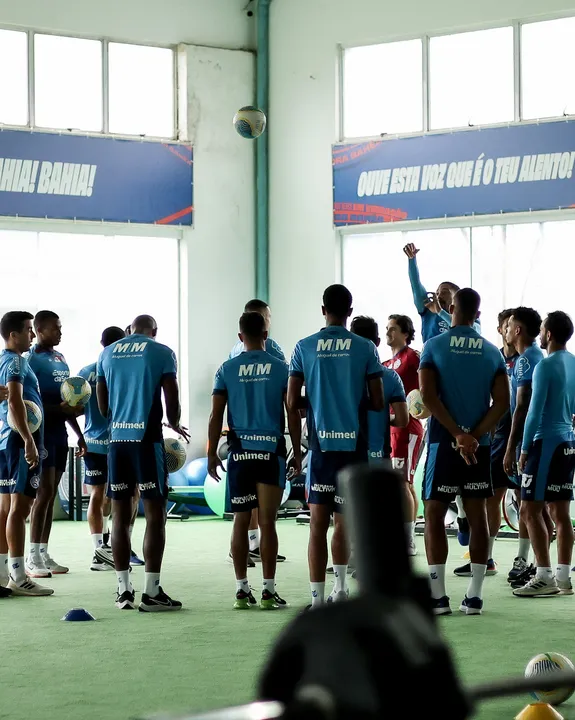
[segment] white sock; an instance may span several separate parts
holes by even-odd
[[[553,578],[553,573],[551,567],[540,567],[538,566],[536,570],[536,575],[537,579],[542,580],[546,582],[550,582]]]
[[[520,536],[518,544],[518,557],[523,558],[526,562],[528,559],[529,553],[531,546],[531,542],[529,538],[521,538]]]
[[[466,514],[463,506],[463,502],[460,496],[458,495],[457,495],[455,500],[457,507],[458,513],[458,517],[461,518],[466,518]]]
[[[275,593],[275,579],[263,579],[263,591],[268,590],[273,596]]]
[[[129,528],[129,535],[131,541],[134,525],[130,525]]]
[[[563,582],[569,581],[571,568],[570,565],[564,564],[558,564],[556,571],[556,580]]]
[[[320,606],[324,603],[325,595],[325,582],[310,582],[310,586],[312,599],[312,608]]]
[[[4,583],[9,577],[8,558],[8,554],[0,554],[0,584]]]
[[[25,565],[25,561],[23,557],[17,558],[10,558],[10,574],[11,578],[15,583],[19,585],[25,582],[26,578]]]
[[[45,560],[47,556],[48,558],[48,543],[41,543],[40,546],[40,557],[43,563]]]
[[[497,535],[489,538],[488,553],[488,558],[489,560],[493,560],[493,553],[494,543],[496,539]]]
[[[40,548],[41,544],[39,543],[30,543],[29,557],[34,560],[39,561],[40,561]]]
[[[408,542],[412,541],[413,540],[415,524],[414,522],[405,522],[404,525],[405,530]]]
[[[237,591],[242,591],[248,594],[250,590],[249,583],[247,578],[243,578],[245,579],[236,579],[237,589]]]
[[[443,565],[428,565],[431,593],[433,599],[439,599],[446,596],[445,581],[445,571],[446,567],[444,563]]]
[[[118,594],[121,595],[127,591],[132,592],[133,590],[132,585],[130,579],[130,573],[129,569],[124,571],[117,571],[118,587]]]
[[[338,592],[345,591],[347,587],[347,565],[333,565],[334,575],[334,592]]]
[[[249,547],[249,551],[253,551],[258,549],[260,545],[260,532],[259,528],[248,531]]]
[[[95,533],[91,535],[94,547],[94,549],[97,549],[103,545],[103,534],[101,533]]]
[[[471,570],[472,574],[466,594],[468,598],[472,598],[476,597],[482,599],[482,591],[486,570],[486,564],[481,564],[471,563]]]
[[[103,516],[103,534],[107,534],[109,531],[108,526],[109,528],[109,516]]]
[[[159,594],[160,580],[160,573],[155,573],[145,572],[145,580],[144,593],[151,597],[155,597]]]

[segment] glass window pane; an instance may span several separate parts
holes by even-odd
[[[356,137],[398,133],[417,132],[423,130],[422,91],[422,40],[414,40],[361,47],[351,48],[345,51],[344,62],[344,137]]]
[[[514,120],[514,85],[513,30],[510,26],[491,30],[464,33],[430,38],[430,94],[431,128],[435,129],[504,122]]]
[[[170,138],[174,136],[174,58],[172,49],[114,43],[109,43],[109,122],[110,132],[121,134],[144,135]]]
[[[89,131],[102,131],[102,45],[101,41],[46,35],[35,35],[35,121],[37,126],[50,128],[77,129]]]
[[[0,317],[5,313],[12,310],[28,310],[34,314],[37,310],[37,233],[11,230],[0,230],[0,255],[2,259],[0,266],[0,286],[3,290],[0,294]]]
[[[497,316],[505,307],[505,244],[504,240],[505,234],[503,225],[492,227],[475,227],[471,229],[472,247],[472,286],[481,296],[481,334],[499,347],[502,339],[497,331]]]
[[[0,72],[0,123],[10,125],[26,125],[28,121],[28,80],[27,35],[23,32],[0,30],[0,67],[4,69],[9,68],[9,72]]]
[[[575,114],[575,88],[572,77],[573,55],[573,39],[575,35],[575,17],[523,25],[521,31],[522,93],[522,118],[529,119]]]

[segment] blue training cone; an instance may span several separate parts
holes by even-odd
[[[69,610],[62,619],[64,621],[93,621],[96,619],[88,611],[82,608],[74,608]]]

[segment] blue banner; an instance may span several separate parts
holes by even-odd
[[[470,130],[333,146],[334,221],[336,226],[386,222],[570,208],[575,207],[575,121],[563,121]]]
[[[107,137],[92,137],[13,130],[0,130],[0,215],[39,218],[191,226],[193,211],[193,160],[192,147],[188,145],[118,139]]]

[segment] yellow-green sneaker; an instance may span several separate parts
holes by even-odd
[[[277,594],[272,594],[268,589],[262,591],[262,595],[261,599],[260,604],[261,609],[266,610],[278,610],[281,606],[276,598]]]
[[[250,608],[250,603],[249,594],[239,589],[236,593],[236,597],[234,605],[234,609],[241,610],[245,610]]]

